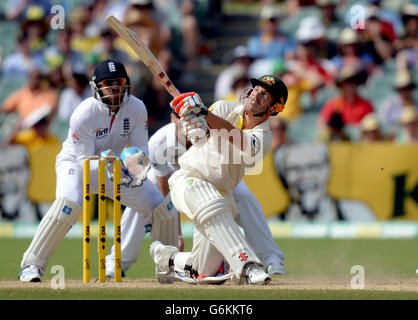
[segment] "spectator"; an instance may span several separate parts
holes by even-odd
[[[108,29],[101,31],[100,38],[100,42],[95,52],[101,56],[101,60],[110,59],[122,62],[125,66],[131,64],[130,56],[125,52],[114,47],[115,34]]]
[[[326,32],[325,26],[322,23],[317,17],[313,16],[309,16],[302,19],[296,32],[296,37],[300,44],[305,47],[311,57],[314,53],[318,59],[322,60],[326,59],[330,59],[337,54],[337,48],[334,42],[329,40],[325,38]]]
[[[162,124],[170,121],[170,116],[167,111],[167,107],[173,98],[167,92],[156,77],[151,75],[151,79],[149,83],[145,84],[144,82],[138,82],[136,88],[142,87],[143,93],[140,97],[147,106],[153,106],[148,109],[148,121],[150,134],[154,133]],[[158,60],[164,71],[165,70],[169,77],[173,78],[171,75],[172,54],[165,50],[159,54]]]
[[[358,126],[365,115],[374,111],[372,104],[360,96],[358,92],[358,87],[365,82],[367,75],[365,71],[360,66],[346,66],[341,69],[336,78],[336,83],[340,90],[339,95],[328,100],[321,110],[319,117],[319,126],[320,130],[325,129],[327,124],[331,118],[332,114],[340,111],[344,125]]]
[[[390,31],[398,35],[402,33],[403,29],[403,25],[398,13],[386,7],[382,6],[382,1],[380,0],[367,0],[366,9],[366,10],[370,10],[375,11],[380,20],[386,24],[388,24],[393,31]],[[384,27],[388,29],[390,28],[388,27]]]
[[[396,35],[391,25],[383,20],[379,17],[378,10],[372,7],[366,9],[366,21],[364,30],[360,30],[361,32],[362,51],[369,54],[373,59],[374,63],[377,65],[382,65],[387,60],[391,59],[394,55],[394,49],[392,45],[396,38]]]
[[[179,6],[181,13],[181,29],[183,48],[184,54],[186,58],[186,70],[190,70],[196,67],[198,58],[200,53],[199,51],[201,38],[199,24],[194,14],[195,8],[195,2],[191,0],[182,0]]]
[[[60,92],[65,89],[66,86],[63,65],[60,65],[54,68],[47,69],[49,84],[50,82],[50,86],[56,89]]]
[[[22,130],[18,132],[11,142],[13,144],[21,144],[29,148],[39,148],[48,144],[51,145],[59,145],[60,142],[58,138],[53,135],[49,133],[49,127],[52,119],[51,116],[52,108],[47,104],[46,104],[36,109],[28,116],[24,120],[22,124]]]
[[[83,54],[80,52],[72,49],[71,43],[72,41],[72,32],[68,29],[64,29],[59,31],[56,43],[49,47],[45,53],[45,59],[48,64],[54,65],[56,60],[62,61],[63,74],[65,78],[70,75],[74,72],[78,73],[82,73],[86,70],[86,66]]]
[[[240,102],[245,94],[247,93],[248,89],[251,85],[249,76],[242,70],[236,69],[233,76],[231,90],[227,95],[222,98],[222,100],[226,100],[231,101]]]
[[[142,40],[157,58],[160,52],[166,49],[171,36],[169,30],[167,30],[159,20],[151,0],[129,0],[130,5],[128,7],[123,21],[126,26],[136,33],[141,35]]]
[[[297,64],[291,63],[293,61],[287,62],[281,59],[275,61],[273,67],[273,71],[286,85],[288,89],[288,103],[290,107],[283,110],[277,117],[290,123],[300,115],[303,111],[300,100],[302,93],[312,91],[323,82],[318,78],[317,75],[307,72]]]
[[[16,45],[16,52],[10,55],[5,58],[2,67],[2,76],[4,77],[17,76],[28,77],[31,71],[36,68],[43,68],[43,63],[42,56],[38,53],[33,53],[31,52],[28,39],[27,34],[21,33],[18,37]]]
[[[26,19],[28,10],[29,10],[35,6],[40,10],[45,13],[49,13],[51,8],[50,1],[46,0],[8,0],[6,6],[5,15],[6,19],[11,20],[17,20],[22,21]]]
[[[271,117],[270,120],[270,128],[272,132],[273,141],[272,144],[272,148],[273,152],[274,152],[281,147],[292,142],[288,137],[287,134],[288,124],[286,120],[280,118],[276,117]]]
[[[357,65],[362,64],[368,71],[368,73],[372,73],[374,68],[373,60],[371,56],[367,54],[361,52],[361,45],[358,33],[351,28],[344,28],[340,34],[337,44],[338,44],[339,54],[332,58],[331,60],[334,65],[336,70],[340,69],[346,65]]]
[[[343,121],[342,116],[340,112],[334,112],[329,119],[326,124],[326,129],[321,131],[320,135],[318,140],[322,142],[346,142],[351,140],[345,131],[345,125]]]
[[[381,130],[377,117],[374,113],[369,113],[361,120],[360,127],[361,132],[360,139],[361,142],[376,142],[385,140],[385,138]]]
[[[105,19],[108,14],[107,10],[107,6],[108,0],[96,0],[92,1],[89,7],[90,11],[90,17],[88,25],[86,26],[85,33],[86,36],[94,38],[98,38],[102,32],[104,30],[108,28],[108,26]]]
[[[407,144],[418,143],[418,115],[416,109],[412,108],[405,108],[402,112],[400,118],[400,123],[402,127],[400,132],[396,140],[400,144]]]
[[[57,119],[63,121],[69,121],[71,115],[76,107],[84,100],[88,98],[91,94],[88,77],[84,74],[73,73],[68,79],[67,83],[69,87],[62,91],[59,97],[58,109],[57,114]]]
[[[404,26],[404,29],[402,33],[395,43],[397,50],[416,48],[418,47],[418,40],[417,36],[418,32],[418,5],[412,3],[408,3],[402,7],[401,14],[402,21]]]
[[[99,41],[99,35],[94,33],[92,35],[87,29],[90,23],[92,16],[92,1],[90,5],[84,5],[80,6],[75,9],[70,13],[69,24],[70,28],[69,29],[71,36],[71,41],[70,46],[72,50],[80,52],[85,55],[89,53],[98,45]]]
[[[2,145],[8,145],[16,134],[22,127],[28,117],[36,110],[48,104],[51,109],[51,117],[53,117],[57,108],[58,94],[56,90],[50,88],[47,82],[47,78],[40,70],[36,69],[31,72],[28,83],[26,86],[10,95],[4,102],[1,111],[6,113],[17,112],[20,119],[9,135],[2,140]]]
[[[296,37],[299,42],[296,49],[296,61],[299,69],[304,70],[305,74],[310,74],[309,78],[317,78],[316,82],[320,81],[320,85],[325,85],[327,86],[332,84],[332,76],[330,70],[326,70],[324,62],[318,58],[318,47],[325,34],[325,29],[316,17],[307,17],[302,20],[296,33]],[[314,87],[320,87],[318,85]]]
[[[413,92],[416,86],[412,79],[411,74],[407,71],[401,71],[396,74],[394,85],[394,89],[396,90],[396,94],[390,96],[383,101],[379,116],[381,120],[383,125],[387,128],[390,133],[390,135],[394,137],[399,127],[399,122],[400,116],[402,112],[405,108],[412,108],[418,111],[418,100],[414,97]]]
[[[409,69],[418,72],[418,36],[417,38],[418,30],[418,5],[413,3],[403,6],[402,11],[402,19],[404,23],[405,27],[405,31],[399,40],[400,41],[395,42],[395,46],[399,51],[396,57],[399,69]]]
[[[238,46],[233,49],[232,54],[232,58],[230,61],[230,66],[221,72],[218,76],[215,83],[215,100],[219,100],[222,99],[232,91],[232,86],[235,74],[239,72],[248,73],[250,67],[254,60],[252,56],[248,52],[247,48],[244,46]]]
[[[35,4],[30,4],[27,8],[25,15],[25,20],[21,24],[20,29],[21,27],[22,32],[26,33],[28,37],[28,41],[32,52],[38,52],[42,51],[46,48],[47,44],[45,39],[47,34],[49,30],[49,23],[48,25],[50,11],[47,11],[42,7]]]
[[[326,38],[330,41],[334,42],[334,43],[338,41],[340,34],[343,29],[345,25],[343,21],[339,19],[336,12],[337,0],[316,0],[316,4],[319,8],[321,13],[321,21],[324,26],[326,30]]]
[[[293,41],[286,35],[279,31],[279,21],[281,17],[280,14],[275,6],[264,6],[261,11],[260,16],[260,31],[251,37],[247,45],[249,54],[256,59],[269,59],[284,58],[289,52],[293,52],[295,47]]]
[[[173,56],[168,46],[170,34],[159,20],[151,0],[130,0],[123,21],[126,26],[136,33],[141,35],[142,39],[146,45],[153,53],[161,65],[166,67],[165,71],[170,74],[171,70]],[[147,88],[152,86],[158,89],[158,92],[162,92],[162,86],[155,82],[153,84],[153,75],[144,64],[135,64],[131,79],[133,93],[138,95],[142,100],[146,94],[151,98]],[[137,59],[136,55],[130,47],[122,40],[119,37],[114,43],[115,47],[128,53],[132,59]],[[153,105],[152,101],[148,101],[149,105]],[[154,100],[162,98],[156,96]],[[165,93],[162,93],[165,101]]]

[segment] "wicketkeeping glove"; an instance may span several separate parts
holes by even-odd
[[[184,93],[180,95],[171,101],[170,105],[173,110],[182,118],[189,114],[201,115],[206,116],[207,114],[207,109],[204,104],[200,97],[197,93],[193,92],[187,92],[189,93]]]
[[[141,150],[136,147],[130,147],[128,148],[124,148],[120,155],[120,159],[122,164],[122,168],[127,170],[129,174],[133,179],[132,186],[141,186],[147,178],[147,173],[150,168],[150,159],[146,156],[145,152]]]

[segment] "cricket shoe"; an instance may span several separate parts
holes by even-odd
[[[218,274],[215,276],[206,276],[190,277],[190,275],[183,272],[173,271],[163,272],[159,271],[157,265],[156,270],[157,279],[161,283],[170,284],[176,281],[180,281],[196,285],[223,285],[227,281],[232,278],[232,273],[226,274]]]
[[[172,246],[168,246],[164,245],[159,241],[154,241],[150,246],[150,254],[156,264],[156,274],[157,280],[161,283],[171,283],[175,280],[176,276],[173,266],[170,266],[169,262],[174,253],[179,252],[178,248]]]
[[[41,270],[35,265],[30,265],[21,269],[19,273],[18,278],[19,279],[23,282],[40,282],[41,280]]]
[[[265,272],[264,271],[262,267],[257,264],[253,263],[248,263],[244,268],[240,284],[260,285],[264,285],[268,284],[271,280],[270,275]]]
[[[271,263],[273,264],[269,264],[266,270],[266,271],[270,276],[277,275],[286,275],[287,273],[287,272],[283,264],[279,263]]]

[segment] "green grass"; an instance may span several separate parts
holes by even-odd
[[[280,239],[278,242],[286,257],[286,267],[289,275],[273,279],[274,284],[265,287],[235,286],[231,285],[219,286],[195,286],[173,287],[158,284],[154,280],[154,265],[148,252],[149,240],[145,241],[138,261],[127,273],[127,279],[151,283],[155,282],[155,286],[142,288],[132,287],[120,287],[116,284],[102,287],[98,285],[57,290],[46,287],[41,288],[36,284],[28,284],[22,287],[16,279],[22,254],[30,244],[30,240],[0,239],[2,257],[0,265],[0,281],[16,281],[20,288],[0,288],[0,299],[72,299],[76,300],[95,299],[186,300],[276,300],[280,299],[297,300],[323,299],[328,300],[363,300],[367,299],[380,300],[418,299],[418,275],[414,272],[418,267],[418,258],[417,253],[418,239],[408,240],[344,240]],[[49,281],[54,275],[49,270],[54,265],[62,265],[65,269],[65,280],[81,281],[82,277],[81,257],[82,253],[81,240],[65,239],[60,245],[51,260],[47,271],[43,278],[44,283]],[[353,276],[350,271],[353,265],[362,265],[365,270],[365,290],[350,290],[350,282]],[[97,250],[92,242],[92,280],[97,276]],[[389,290],[376,290],[376,284],[389,285]],[[338,283],[340,287],[327,288],[328,283]],[[186,240],[186,250],[191,250],[191,240]],[[403,289],[406,283],[408,290]],[[319,283],[319,287],[312,286]]]

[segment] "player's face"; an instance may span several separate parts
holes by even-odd
[[[98,87],[101,93],[102,99],[105,104],[112,106],[118,106],[122,103],[126,89],[126,82],[127,82],[125,78],[118,78],[114,79],[106,79],[100,82]]]
[[[247,114],[252,115],[260,113],[268,110],[271,105],[272,105],[274,100],[272,95],[263,87],[259,86],[255,86],[251,93],[250,94],[247,101],[245,105],[245,110]]]

